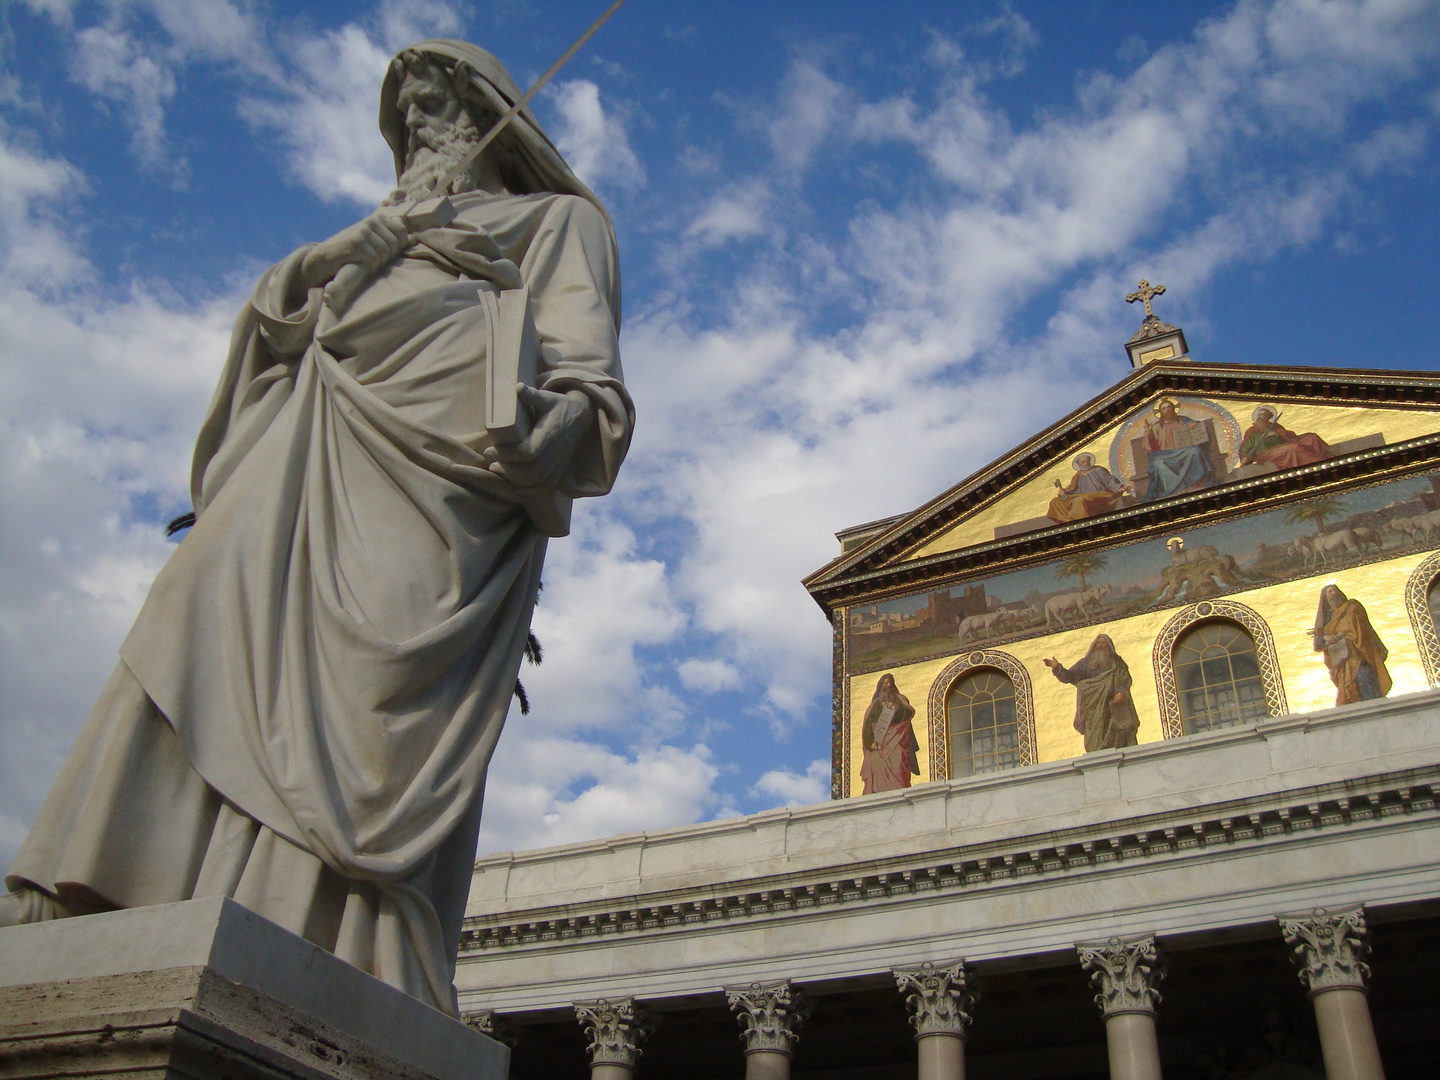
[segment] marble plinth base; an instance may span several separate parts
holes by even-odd
[[[208,1080],[506,1080],[509,1049],[349,965],[228,900],[212,899],[128,910],[0,930],[0,1080],[66,1080],[123,1075],[134,1080],[179,1077]]]

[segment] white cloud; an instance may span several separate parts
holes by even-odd
[[[594,187],[613,185],[624,188],[637,188],[645,184],[646,172],[631,147],[623,121],[612,112],[607,112],[602,105],[598,86],[593,82],[581,79],[562,82],[555,86],[553,97],[562,121],[552,134],[557,147],[575,172],[588,185]]]
[[[751,794],[784,806],[801,806],[817,804],[828,800],[830,792],[831,766],[826,759],[816,759],[810,763],[803,775],[784,769],[772,770],[763,774],[753,787]]]
[[[666,745],[642,750],[632,755],[620,755],[591,743],[533,735],[523,721],[513,722],[499,746],[487,779],[485,812],[480,845],[481,853],[507,849],[518,850],[690,823],[706,818],[718,806],[713,787],[719,773],[703,744],[686,750]]]
[[[814,152],[825,140],[837,122],[849,95],[842,85],[829,77],[810,61],[799,61],[792,66],[786,78],[773,120],[767,125],[772,150],[778,163],[787,170],[797,173],[805,168]]]
[[[386,51],[392,55],[419,40],[459,36],[463,27],[463,22],[455,5],[441,0],[383,0],[377,18],[379,38]]]
[[[663,562],[637,556],[634,533],[583,503],[578,506],[575,536],[551,545],[544,573],[544,590],[532,624],[546,651],[542,666],[522,672],[536,717],[557,730],[627,726],[635,739],[652,723],[671,724],[678,708],[672,697],[657,690],[637,652],[638,647],[671,641],[686,623],[673,598]]]
[[[287,152],[287,164],[293,177],[325,201],[344,200],[370,210],[394,188],[395,172],[392,154],[377,132],[376,111],[379,89],[392,53],[374,41],[362,27],[354,23],[316,37],[295,40],[290,46],[291,71],[282,96],[252,96],[241,101],[241,113],[250,123],[279,139]]]
[[[713,694],[738,688],[742,681],[739,671],[726,660],[694,658],[683,662],[677,667],[677,673],[683,686],[690,690],[702,693]]]
[[[702,247],[718,247],[730,241],[757,236],[766,230],[767,212],[772,201],[769,189],[762,181],[752,180],[732,185],[715,194],[706,207],[685,227],[684,236],[697,240]]]
[[[164,122],[165,108],[177,89],[174,74],[163,60],[153,55],[128,32],[97,26],[76,33],[76,51],[71,68],[74,78],[95,94],[126,106],[125,118],[132,130],[132,148],[142,162],[156,170],[166,166],[183,176],[183,162],[169,158]]]

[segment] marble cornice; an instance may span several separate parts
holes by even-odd
[[[957,847],[895,859],[856,861],[790,874],[632,894],[584,903],[554,905],[466,918],[461,938],[460,956],[563,942],[637,938],[747,921],[796,919],[906,901],[918,896],[960,896],[980,890],[1016,887],[1059,876],[1102,873],[1152,860],[1197,859],[1240,848],[1300,842],[1323,835],[1385,829],[1402,820],[1436,817],[1440,764],[1229,801]]]
[[[1374,370],[1213,364],[1186,360],[1148,364],[986,467],[902,518],[888,529],[806,577],[803,583],[827,611],[831,603],[827,594],[834,585],[886,569],[960,519],[966,513],[1000,495],[1026,478],[1033,469],[1072,443],[1091,438],[1159,392],[1269,398],[1278,402],[1300,401],[1338,405],[1408,408],[1440,405],[1440,376],[1422,372],[1383,372]]]

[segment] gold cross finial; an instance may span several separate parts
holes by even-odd
[[[1151,286],[1148,280],[1141,279],[1138,284],[1137,291],[1126,296],[1127,303],[1144,302],[1147,319],[1154,317],[1151,301],[1154,297],[1164,294],[1166,290],[1165,285]]]

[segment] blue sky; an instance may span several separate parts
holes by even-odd
[[[640,416],[634,448],[614,495],[580,508],[573,537],[552,546],[537,626],[548,660],[524,675],[535,710],[511,721],[491,771],[482,848],[529,847],[822,799],[828,791],[829,631],[798,580],[836,554],[835,529],[913,508],[1126,374],[1123,344],[1140,316],[1122,300],[1140,276],[1169,285],[1158,311],[1185,327],[1194,355],[1212,361],[1435,368],[1427,321],[1437,286],[1440,11],[1428,2],[1072,3],[697,3],[630,0],[537,103],[545,128],[611,208],[619,230],[625,288],[624,363]],[[0,860],[8,860],[54,777],[168,548],[158,526],[185,507],[189,450],[240,303],[263,267],[369,211],[394,179],[374,121],[379,81],[389,55],[420,36],[464,36],[496,52],[523,85],[545,69],[604,5],[539,0],[246,3],[241,0],[20,0],[0,8],[0,307]]]

